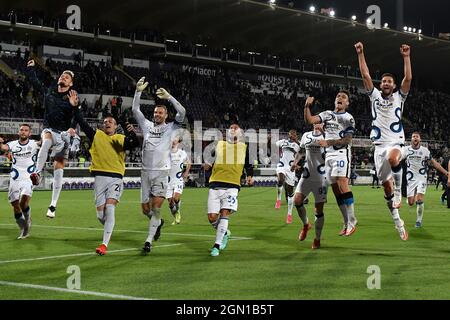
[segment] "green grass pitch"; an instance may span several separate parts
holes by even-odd
[[[209,257],[209,251],[216,235],[206,218],[207,189],[185,189],[182,200],[182,224],[174,226],[166,203],[163,208],[163,216],[167,222],[162,231],[162,235],[149,256],[140,256],[140,250],[147,235],[148,219],[141,214],[138,190],[126,190],[116,212],[116,227],[106,256],[97,256],[93,253],[102,240],[102,229],[96,218],[92,191],[62,191],[55,220],[49,220],[44,216],[50,200],[51,192],[35,192],[32,202],[33,227],[30,239],[16,240],[18,232],[5,192],[0,193],[0,299],[112,299],[119,295],[152,299],[384,299],[450,299],[450,210],[440,203],[440,192],[430,185],[426,196],[423,227],[415,230],[415,207],[409,208],[404,203],[401,213],[410,235],[408,242],[401,241],[386,207],[381,189],[373,189],[367,186],[352,187],[355,195],[355,210],[359,222],[357,232],[350,237],[338,237],[341,226],[341,216],[331,193],[325,209],[325,224],[321,249],[314,251],[310,249],[314,233],[313,228],[304,243],[297,240],[300,224],[298,216],[294,212],[294,224],[285,225],[286,204],[279,210],[274,209],[276,188],[259,188],[243,189],[239,196],[239,211],[230,218],[230,228],[234,239],[219,257]],[[68,267],[73,265],[80,267],[80,289],[88,294],[55,291],[47,288],[67,288]],[[368,290],[367,283],[369,277],[368,266],[379,266],[381,273],[381,289]],[[308,217],[313,220],[312,204],[307,205]],[[44,286],[32,288],[28,285]]]

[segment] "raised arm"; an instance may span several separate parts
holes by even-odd
[[[156,92],[158,98],[170,101],[174,107],[176,109],[177,113],[175,117],[175,121],[178,123],[182,123],[184,120],[186,113],[186,109],[172,96],[163,88],[159,88]]]
[[[367,91],[372,92],[372,91],[374,87],[373,82],[370,75],[369,69],[366,62],[364,54],[364,47],[362,43],[358,42],[355,46],[356,52],[357,52],[360,71],[363,81],[364,86]]]
[[[132,108],[133,115],[136,120],[143,131],[146,126],[146,124],[147,120],[142,112],[141,113],[140,106],[140,98],[142,93],[146,88],[148,86],[148,82],[144,82],[146,77],[142,77],[137,83],[136,85],[136,89],[133,101]]]
[[[314,101],[314,97],[308,97],[306,100],[304,110],[304,119],[306,123],[312,124],[316,124],[321,123],[321,118],[318,116],[313,116],[310,109],[312,106]]]
[[[29,60],[27,64],[27,74],[35,90],[40,90],[43,88],[43,84],[41,80],[37,77],[35,66],[35,61],[33,60]]]
[[[403,44],[400,48],[400,52],[403,58],[404,62],[404,77],[401,84],[401,88],[400,89],[402,94],[408,94],[410,90],[412,79],[412,71],[410,55],[410,46]]]
[[[82,115],[81,111],[78,109],[75,113],[74,117],[77,124],[78,123],[79,124],[81,129],[86,135],[91,142],[92,142],[96,133],[96,131],[92,128],[89,125],[85,120]]]

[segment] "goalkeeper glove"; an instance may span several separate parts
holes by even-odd
[[[160,88],[156,91],[156,95],[157,95],[159,99],[169,100],[171,96],[164,88]]]
[[[141,92],[145,90],[148,85],[148,82],[143,82],[145,81],[145,77],[143,77],[137,82],[136,86],[136,90],[137,92]]]

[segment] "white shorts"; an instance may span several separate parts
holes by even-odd
[[[166,196],[166,198],[172,198],[175,193],[182,194],[183,192],[184,187],[184,183],[183,180],[179,180],[179,181],[170,182],[168,185]]]
[[[312,181],[308,179],[302,178],[301,178],[296,188],[295,193],[300,193],[304,195],[306,198],[312,192],[314,196],[315,202],[316,203],[323,203],[327,202],[327,193],[328,185],[325,179],[317,181]]]
[[[9,187],[8,198],[10,203],[20,200],[20,199],[23,195],[31,197],[33,192],[33,187],[32,183],[30,179],[26,179],[28,180],[10,180]]]
[[[159,197],[166,198],[168,186],[169,174],[169,170],[156,170],[152,171],[141,171],[141,203],[149,203],[152,197]]]
[[[347,149],[343,149],[335,152],[326,154],[325,162],[326,180],[331,184],[335,183],[337,177],[343,177],[350,178],[351,170],[350,171],[351,165],[351,160],[350,153]]]
[[[281,173],[284,174],[285,178],[285,183],[289,185],[290,186],[294,186],[295,184],[295,172],[291,171],[290,168],[291,167],[282,166],[281,167],[277,167],[276,171],[277,175]]]
[[[114,199],[119,201],[123,191],[123,180],[120,178],[104,176],[96,176],[94,182],[95,201],[96,207],[101,206],[105,204],[107,199]]]
[[[427,181],[424,179],[410,179],[412,180],[407,180],[407,197],[412,197],[419,193],[424,195],[426,193],[427,185]]]
[[[51,152],[50,156],[53,158],[57,157],[61,158],[68,159],[70,143],[70,136],[66,131],[58,132],[50,128],[46,128],[42,130],[41,136],[43,140],[44,138],[45,133],[50,133],[52,136],[52,143]]]
[[[238,207],[238,188],[229,188],[227,189],[209,189],[208,200],[208,213],[219,213],[221,209],[227,209],[233,211],[231,212],[236,212]]]
[[[404,158],[403,156],[404,152],[403,148],[399,145],[392,145],[390,146],[375,146],[374,156],[376,172],[379,179],[382,184],[385,182],[390,180],[392,176],[392,169],[388,159],[389,154],[391,150],[396,149],[402,152],[402,159]]]

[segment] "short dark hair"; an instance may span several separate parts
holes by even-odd
[[[167,107],[164,105],[156,105],[154,109],[159,108],[163,108],[167,114],[168,112]]]
[[[416,131],[415,131],[410,135],[414,135],[415,134],[421,136],[420,132]]]
[[[393,74],[389,73],[383,73],[381,77],[382,80],[384,77],[391,77],[393,80],[395,85],[396,83],[396,78]]]
[[[21,123],[23,124],[20,124],[19,128],[23,126],[25,126],[29,128],[31,131],[31,126],[30,125],[26,123]]]
[[[115,119],[113,120],[117,123],[115,124],[118,124],[117,119],[111,114],[106,114],[103,119],[104,121],[106,118],[110,118]]]
[[[337,94],[342,93],[346,94],[348,98],[348,99],[350,103],[350,92],[348,90],[344,89],[340,89]]]

